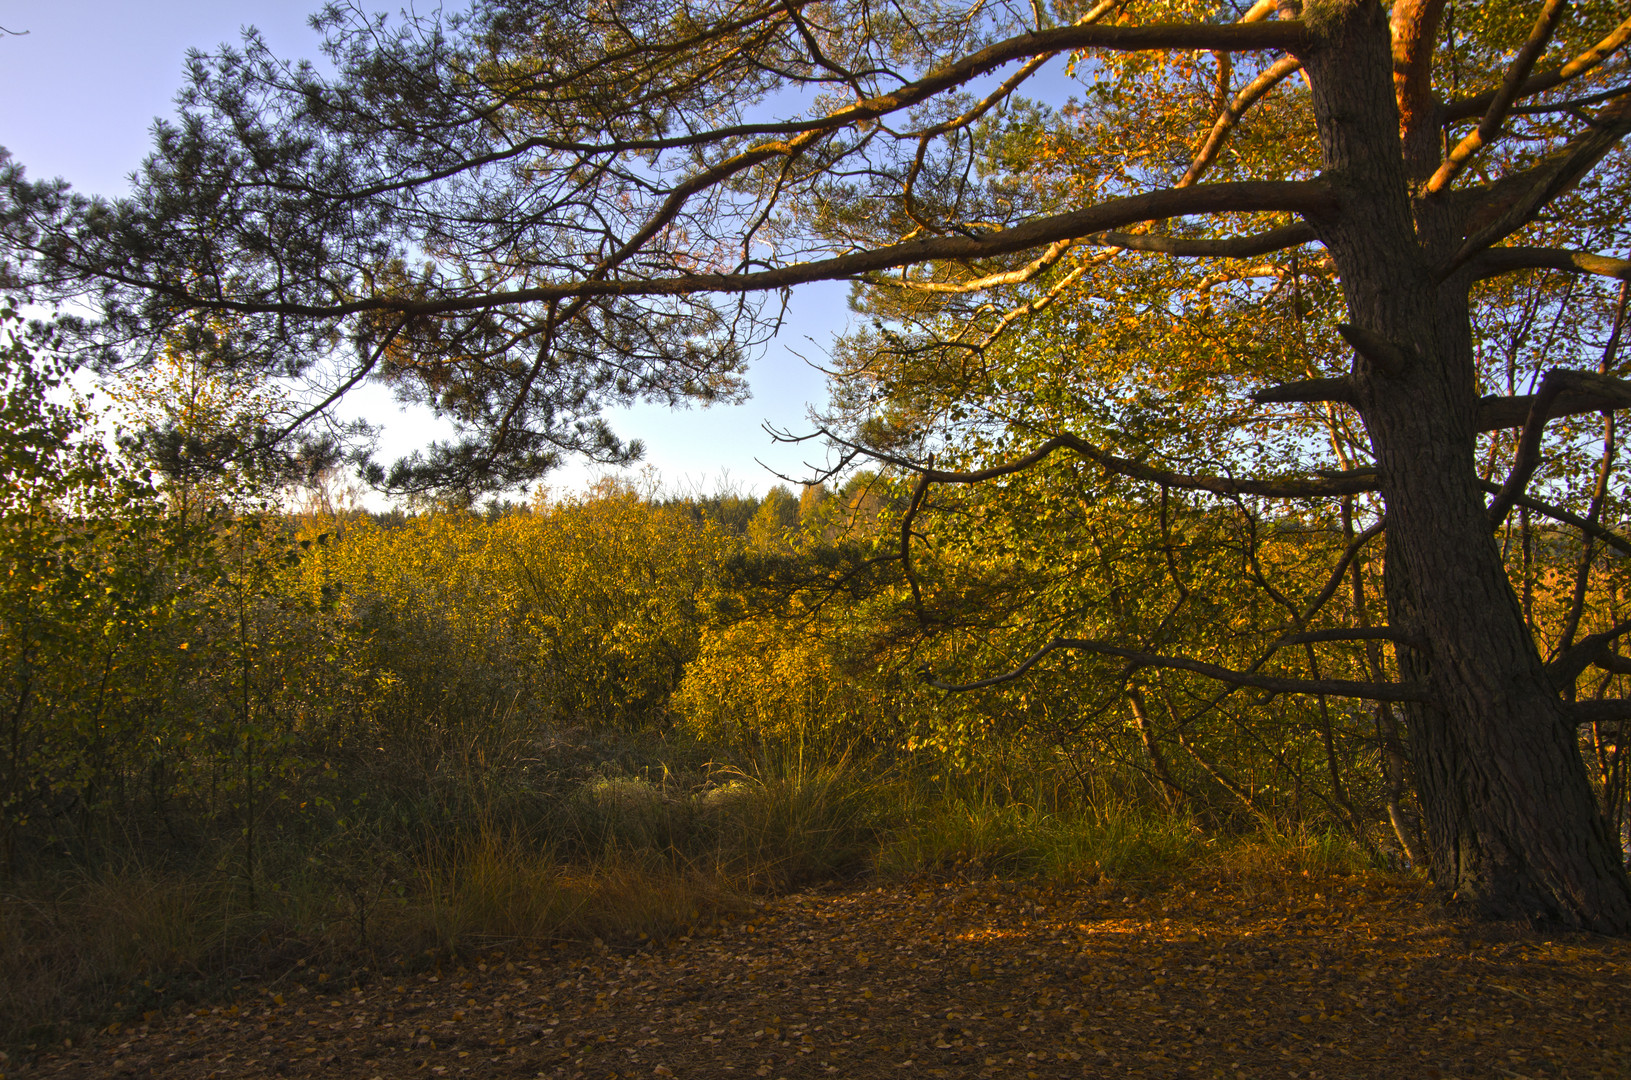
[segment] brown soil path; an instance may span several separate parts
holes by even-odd
[[[937,882],[784,897],[678,940],[630,952],[590,946],[490,951],[457,970],[378,978],[360,989],[286,983],[220,1007],[158,1018],[132,1029],[113,1030],[7,1070],[11,1077],[253,1078],[314,1075],[352,1080],[405,1077],[690,1078],[826,1077],[1290,1077],[1294,1078],[1631,1077],[1631,942],[1578,935],[1550,936],[1459,921],[1436,909],[1413,884],[1390,879],[1302,878],[1185,884],[1153,895],[1127,896],[1116,886],[1051,887],[999,882]]]

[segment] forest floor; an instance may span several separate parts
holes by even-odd
[[[778,897],[665,942],[489,948],[439,969],[329,977],[308,967],[217,1006],[171,1010],[0,1066],[10,1076],[209,1078],[584,1077],[781,1078],[818,1077],[1365,1077],[1631,1077],[1631,942],[1470,922],[1438,907],[1417,883],[1396,878],[1294,875],[1185,880],[1159,889],[954,879],[866,885]]]

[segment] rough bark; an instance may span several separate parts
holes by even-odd
[[[1386,17],[1378,3],[1327,3],[1318,19],[1319,39],[1301,55],[1312,82],[1328,182],[1336,191],[1343,210],[1317,226],[1339,269],[1351,322],[1399,346],[1413,361],[1388,371],[1356,352],[1351,384],[1373,446],[1389,521],[1385,582],[1391,626],[1430,645],[1429,651],[1400,650],[1401,678],[1428,685],[1431,702],[1405,705],[1433,875],[1445,892],[1489,916],[1539,920],[1613,933],[1631,933],[1631,885],[1592,798],[1573,729],[1526,626],[1488,523],[1474,459],[1478,404],[1469,316],[1470,271],[1438,281],[1431,267],[1460,240],[1447,201],[1413,196],[1423,163],[1409,161],[1401,146]]]

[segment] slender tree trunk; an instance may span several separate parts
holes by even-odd
[[[1388,519],[1385,585],[1391,623],[1428,644],[1425,653],[1401,648],[1400,675],[1429,685],[1433,704],[1406,708],[1434,879],[1449,895],[1492,917],[1536,919],[1614,933],[1631,933],[1631,885],[1593,800],[1573,726],[1546,675],[1494,539],[1474,463],[1477,393],[1468,305],[1469,278],[1460,273],[1441,281],[1434,265],[1452,250],[1456,231],[1441,200],[1415,200],[1401,146],[1386,19],[1379,3],[1325,1],[1309,10],[1324,39],[1303,57],[1312,84],[1327,179],[1340,192],[1341,212],[1317,226],[1340,271],[1351,323],[1400,346],[1405,363],[1393,364],[1387,355],[1357,356],[1352,377],[1378,466]]]
[[[1142,744],[1154,774],[1164,787],[1163,795],[1169,809],[1183,803],[1189,794],[1173,777],[1161,748],[1141,690],[1136,686],[1129,686],[1127,692],[1129,702],[1140,736]]]

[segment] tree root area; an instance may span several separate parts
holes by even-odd
[[[667,942],[489,947],[453,966],[410,974],[375,972],[345,987],[312,972],[246,993],[233,1003],[160,1016],[11,1064],[12,1076],[208,1078],[544,1077],[548,1078],[1063,1077],[1631,1077],[1631,941],[1472,922],[1440,907],[1416,883],[1392,878],[1290,876],[1196,880],[1144,893],[1105,883],[1073,886],[997,881],[936,880],[788,896],[743,909]]]

